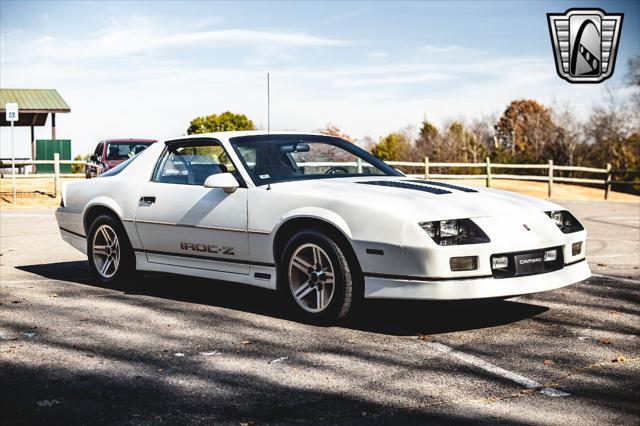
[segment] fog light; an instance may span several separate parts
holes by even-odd
[[[572,244],[572,256],[574,256],[579,255],[582,251],[582,242],[577,242]]]
[[[503,269],[508,267],[508,257],[506,256],[503,256],[499,257],[494,257],[492,260],[492,269]]]
[[[465,257],[454,257],[450,258],[450,267],[452,271],[465,271],[476,270],[478,267],[478,256],[467,256]]]
[[[549,250],[545,251],[544,256],[544,261],[547,262],[555,261],[557,258],[557,250],[555,249],[551,249],[553,250]]]

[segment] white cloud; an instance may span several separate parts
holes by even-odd
[[[19,58],[34,57],[40,60],[46,59],[61,62],[77,61],[85,59],[100,59],[126,57],[150,53],[158,54],[162,51],[190,46],[225,47],[267,47],[272,49],[293,48],[328,47],[344,45],[348,43],[342,40],[315,36],[303,32],[289,31],[270,31],[238,28],[194,31],[173,31],[155,23],[145,17],[133,17],[123,22],[112,19],[109,26],[92,34],[88,37],[69,40],[46,35],[36,40],[22,41],[13,35],[11,44],[7,35],[3,34],[3,49],[8,48],[8,56]],[[216,22],[216,17],[197,22],[196,27],[207,27]]]
[[[420,83],[443,82],[452,79],[451,74],[439,73],[430,73],[407,75],[388,76],[373,78],[363,78],[362,75],[357,77],[338,79],[333,83],[334,86],[340,88],[355,88],[375,86],[404,85]]]

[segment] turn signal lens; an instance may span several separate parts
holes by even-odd
[[[476,270],[478,267],[478,256],[467,256],[465,257],[454,257],[450,258],[450,267],[452,271],[465,271]]]
[[[577,242],[572,244],[572,256],[574,256],[579,255],[582,251],[582,242]]]

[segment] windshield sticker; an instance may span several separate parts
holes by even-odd
[[[258,176],[260,177],[258,178],[262,179],[266,179],[270,178],[270,175],[268,174],[263,174]]]

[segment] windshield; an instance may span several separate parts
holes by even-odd
[[[238,137],[230,139],[231,144],[243,163],[256,185],[293,180],[302,180],[328,178],[362,176],[402,176],[399,172],[355,145],[339,138],[325,136],[303,135],[261,135]]]
[[[147,148],[153,142],[141,142],[132,141],[128,142],[112,142],[108,144],[107,153],[106,160],[125,160],[132,157]]]

